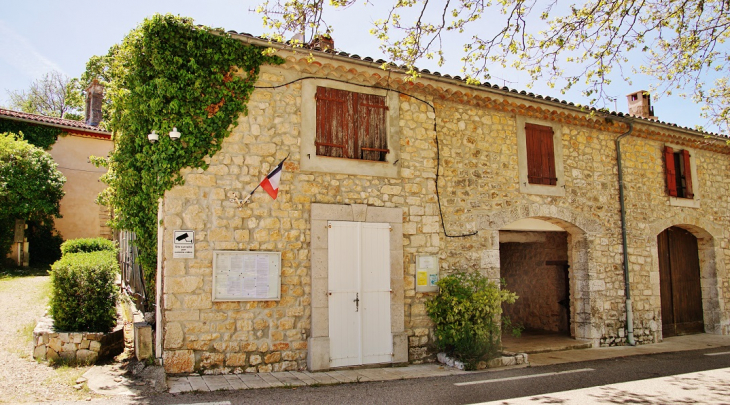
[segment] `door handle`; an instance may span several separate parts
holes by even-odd
[[[359,312],[359,293],[356,293],[356,298],[352,301],[356,303],[356,312]]]

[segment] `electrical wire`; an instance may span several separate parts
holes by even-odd
[[[431,108],[434,113],[433,124],[433,128],[435,136],[437,162],[435,177],[435,189],[441,222],[442,228],[446,237],[455,238],[467,237],[477,235],[479,231],[457,235],[449,234],[446,229],[439,190],[440,152],[437,123],[436,112],[435,106],[427,101],[411,94],[406,93],[399,90],[386,87],[355,83],[344,80],[333,78],[310,76],[295,79],[289,82],[274,86],[254,86],[254,89],[277,89],[301,81],[309,79],[316,79],[333,81],[362,87],[378,89],[390,91],[409,97],[425,104]]]

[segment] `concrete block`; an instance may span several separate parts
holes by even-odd
[[[325,247],[325,249],[313,249],[312,254],[312,279],[328,279],[328,251]]]
[[[323,307],[321,308],[312,308],[312,327],[311,331],[312,337],[325,337],[329,335],[329,307]]]
[[[366,221],[369,222],[398,224],[402,224],[403,216],[403,209],[401,208],[368,207]]]
[[[328,249],[328,227],[327,220],[311,220],[311,243],[312,249]]]
[[[322,219],[327,220],[348,221],[352,221],[352,210],[349,205],[325,204],[315,203],[311,205],[311,219],[313,220]]]
[[[366,204],[352,204],[353,220],[357,222],[364,222],[366,219],[367,214],[367,210],[368,208]]]
[[[393,333],[393,363],[408,363],[408,335],[404,332],[399,333]]]
[[[139,361],[152,357],[152,330],[151,326],[145,322],[136,322],[134,325],[134,340],[135,356]]]
[[[308,347],[307,366],[309,371],[321,371],[328,370],[330,367],[329,363],[330,353],[330,341],[329,337],[312,337],[308,339]]]

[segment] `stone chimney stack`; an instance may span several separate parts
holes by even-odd
[[[627,95],[629,110],[629,114],[632,115],[650,119],[658,119],[654,115],[654,111],[651,105],[651,97],[646,91],[642,90]]]
[[[85,124],[93,126],[98,126],[102,119],[102,108],[104,88],[95,78],[90,85],[86,89]]]

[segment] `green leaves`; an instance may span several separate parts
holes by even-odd
[[[116,323],[116,310],[117,290],[114,281],[119,269],[114,249],[87,253],[66,253],[60,260],[53,264],[51,274],[52,291],[50,301],[50,313],[54,321],[55,329],[63,331],[75,331],[108,332]]]
[[[57,165],[49,154],[41,149],[30,144],[17,135],[10,133],[0,133],[0,223],[4,227],[13,226],[15,219],[45,222],[53,217],[60,217],[60,201],[64,194],[63,187],[66,179],[61,172],[57,170]],[[0,254],[4,254],[9,247],[7,238],[0,238]]]
[[[435,324],[435,334],[437,346],[452,353],[472,368],[481,360],[496,355],[499,348],[499,318],[502,312],[501,303],[513,303],[518,297],[514,293],[504,290],[477,272],[458,272],[445,277],[438,281],[440,291],[438,295],[426,303],[428,315]]]
[[[181,168],[207,168],[205,158],[216,154],[245,109],[262,63],[282,63],[279,57],[263,56],[261,48],[246,45],[224,33],[205,27],[198,27],[188,18],[157,14],[145,20],[106,56],[93,58],[89,65],[97,72],[102,72],[108,80],[107,94],[110,100],[108,128],[114,132],[116,148],[107,162],[109,172],[104,179],[110,187],[102,196],[114,209],[113,227],[136,232],[148,297],[154,303],[155,290],[157,201],[167,190],[182,183]],[[183,135],[179,141],[173,141],[165,135],[175,127]],[[153,130],[162,135],[159,142],[151,145],[146,136]]]

